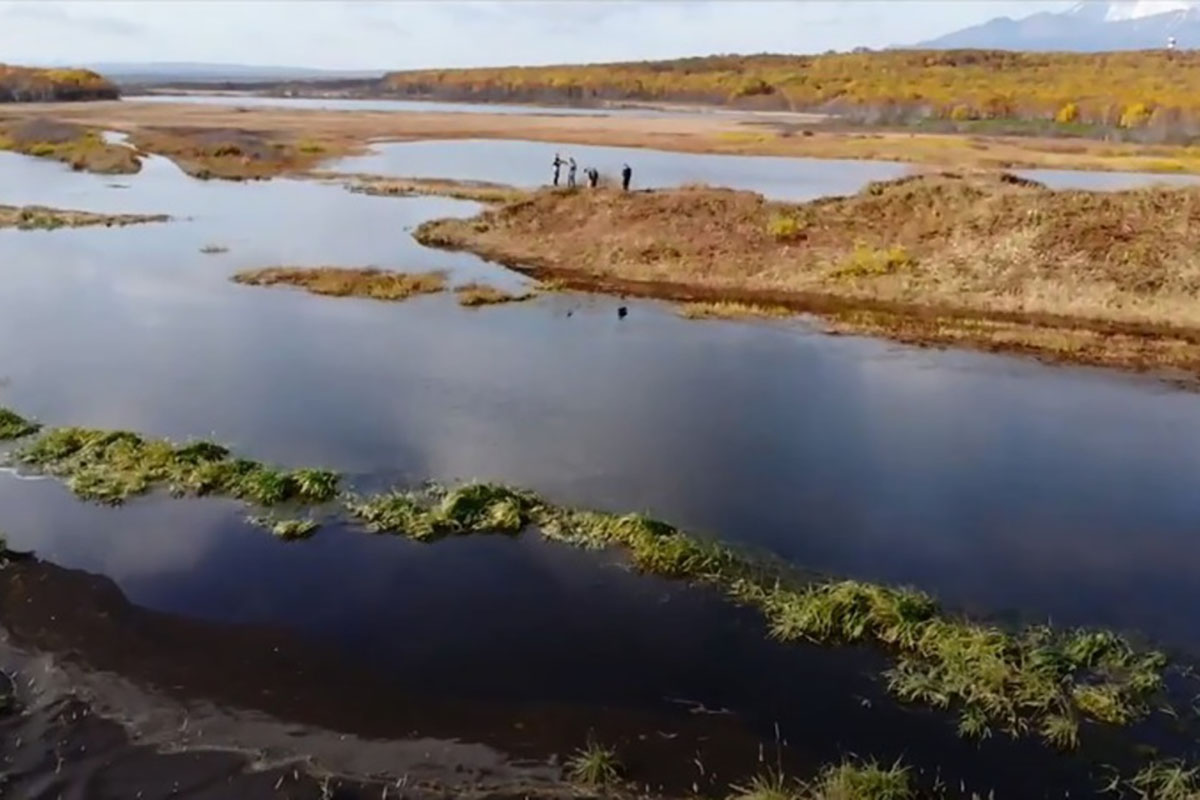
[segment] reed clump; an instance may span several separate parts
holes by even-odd
[[[590,787],[602,787],[616,783],[620,778],[621,764],[616,750],[590,739],[585,746],[575,751],[566,763],[570,777],[574,782]]]

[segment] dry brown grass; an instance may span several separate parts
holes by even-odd
[[[181,126],[137,129],[130,134],[130,142],[140,149],[165,156],[173,161],[186,173],[196,178],[236,180],[260,179],[309,171],[324,159],[346,155],[357,150],[357,146],[342,140],[308,138],[303,131],[281,132],[235,128],[183,127]]]
[[[273,267],[239,272],[232,277],[235,282],[257,286],[296,286],[314,294],[339,297],[360,297],[390,301],[404,300],[415,295],[441,292],[445,287],[445,274],[438,271],[418,273],[402,273],[369,268],[360,269],[331,267],[299,268],[285,267]]]
[[[400,178],[363,174],[346,174],[331,172],[316,172],[311,175],[319,179],[340,180],[352,192],[378,196],[408,197],[424,195],[442,196],[491,204],[503,204],[526,198],[529,193],[525,190],[505,184],[482,181],[466,181],[432,178]]]
[[[683,152],[890,160],[955,168],[998,168],[1031,167],[1092,170],[1134,170],[1160,172],[1200,172],[1200,147],[1114,143],[1085,139],[900,132],[853,132],[812,126],[804,136],[795,136],[789,125],[765,116],[756,125],[714,114],[671,117],[565,116],[498,114],[351,112],[270,108],[238,109],[236,97],[228,105],[145,103],[129,100],[117,103],[55,104],[39,106],[37,113],[97,128],[130,132],[172,130],[222,132],[245,130],[272,142],[289,143],[303,160],[277,169],[284,171],[311,168],[323,157],[364,149],[370,141],[487,138],[651,148]],[[189,145],[174,138],[147,137],[134,140],[151,152],[160,152],[190,168]],[[11,108],[0,111],[2,117],[17,120],[31,118],[34,110]],[[311,142],[327,148],[325,153],[301,153]],[[223,168],[239,174],[240,165],[227,159]],[[276,174],[256,166],[253,177]],[[190,167],[200,172],[205,166],[196,162]]]
[[[1007,175],[946,173],[873,184],[857,195],[796,205],[770,202],[752,193],[699,187],[657,192],[541,193],[469,220],[442,220],[421,227],[417,237],[426,244],[468,249],[538,275],[562,279],[572,286],[667,297],[687,301],[723,301],[834,313],[848,309],[890,312],[864,326],[867,330],[893,329],[904,338],[1043,351],[1088,362],[1196,368],[1193,348],[1200,346],[1200,189],[1146,189],[1114,193],[1055,191]],[[1010,326],[1006,333],[986,326],[951,334],[928,319],[986,320]],[[1030,327],[1078,332],[1056,344],[1014,331]],[[896,327],[908,317],[921,319],[920,331]],[[788,236],[778,235],[785,219]]]
[[[783,318],[794,315],[793,311],[785,306],[757,304],[733,301],[700,301],[681,304],[678,309],[679,316],[689,319],[723,319],[727,320]]]
[[[0,125],[0,150],[8,150],[40,158],[46,158],[66,163],[76,170],[104,174],[131,174],[140,171],[141,164],[135,151],[130,148],[106,143],[98,131],[80,125],[39,117]]]
[[[84,211],[51,208],[38,206],[14,206],[0,205],[0,228],[16,228],[26,230],[50,230],[65,227],[105,226],[110,227],[153,222],[167,221],[169,217],[164,215],[116,214],[103,214]]]
[[[459,304],[465,307],[476,307],[525,301],[532,298],[536,295],[532,292],[512,293],[486,284],[470,283],[457,287],[455,291]]]

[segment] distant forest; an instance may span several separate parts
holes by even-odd
[[[81,69],[43,69],[12,66],[0,64],[0,102],[42,102],[117,99],[120,93],[116,86],[97,73]]]
[[[767,110],[830,112],[864,123],[910,123],[920,120],[1044,120],[1051,123],[1200,135],[1200,52],[1146,51],[1077,54],[970,50],[944,51],[896,50],[808,56],[761,55],[700,57],[668,61],[565,66],[493,68],[394,72],[384,76],[383,87],[388,93],[459,100],[593,104],[625,101],[715,104]]]

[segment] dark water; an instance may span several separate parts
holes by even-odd
[[[446,268],[457,279],[519,279],[470,256],[424,250],[406,232],[426,217],[473,212],[472,204],[436,199],[371,198],[313,182],[227,184],[187,181],[168,163],[152,158],[143,174],[114,180],[0,155],[0,202],[175,214],[173,223],[120,229],[0,232],[0,401],[47,423],[129,428],[177,438],[210,434],[254,458],[343,469],[355,484],[479,477],[529,486],[560,502],[618,510],[644,510],[690,528],[773,551],[804,566],[863,579],[915,584],[975,613],[1129,628],[1183,650],[1200,643],[1200,622],[1182,610],[1198,603],[1195,482],[1200,471],[1200,398],[1153,380],[958,352],[922,351],[869,339],[825,336],[800,325],[686,322],[658,303],[632,303],[629,318],[617,319],[618,300],[557,294],[526,304],[468,312],[439,295],[396,305],[235,286],[226,279],[234,269],[279,264]],[[850,752],[897,756],[1030,797],[1078,781],[1080,766],[1026,744],[964,745],[941,716],[902,710],[879,694],[878,656],[771,645],[755,617],[703,592],[631,575],[607,558],[543,544],[533,537],[454,540],[427,547],[332,527],[311,541],[287,546],[244,524],[236,505],[147,498],[115,511],[77,503],[57,483],[0,476],[0,524],[12,542],[61,567],[104,575],[135,608],[113,618],[129,621],[97,644],[33,619],[22,628],[24,644],[122,674],[151,663],[169,688],[241,705],[335,729],[398,737],[410,726],[443,737],[436,720],[460,721],[478,740],[531,756],[597,729],[629,745],[656,780],[687,788],[677,766],[699,742],[725,775],[748,766],[777,721],[797,760],[808,765]],[[247,626],[281,632],[343,664],[317,687],[298,678],[289,700],[270,693],[270,669],[246,668],[244,683],[204,680],[210,651]],[[219,629],[169,649],[163,636],[114,649],[110,643],[149,624],[169,630],[195,619]],[[453,175],[461,159],[428,151],[429,174]],[[654,749],[631,731],[675,730],[668,749]],[[736,711],[736,715],[695,715],[681,699]],[[205,244],[227,245],[228,254],[201,255]]]

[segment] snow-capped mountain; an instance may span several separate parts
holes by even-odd
[[[1061,14],[1044,12],[1018,19],[1002,17],[916,45],[931,48],[986,48],[1045,51],[1050,50],[1091,51],[1165,48],[1173,38],[1179,48],[1200,48],[1200,0],[1084,0]]]

